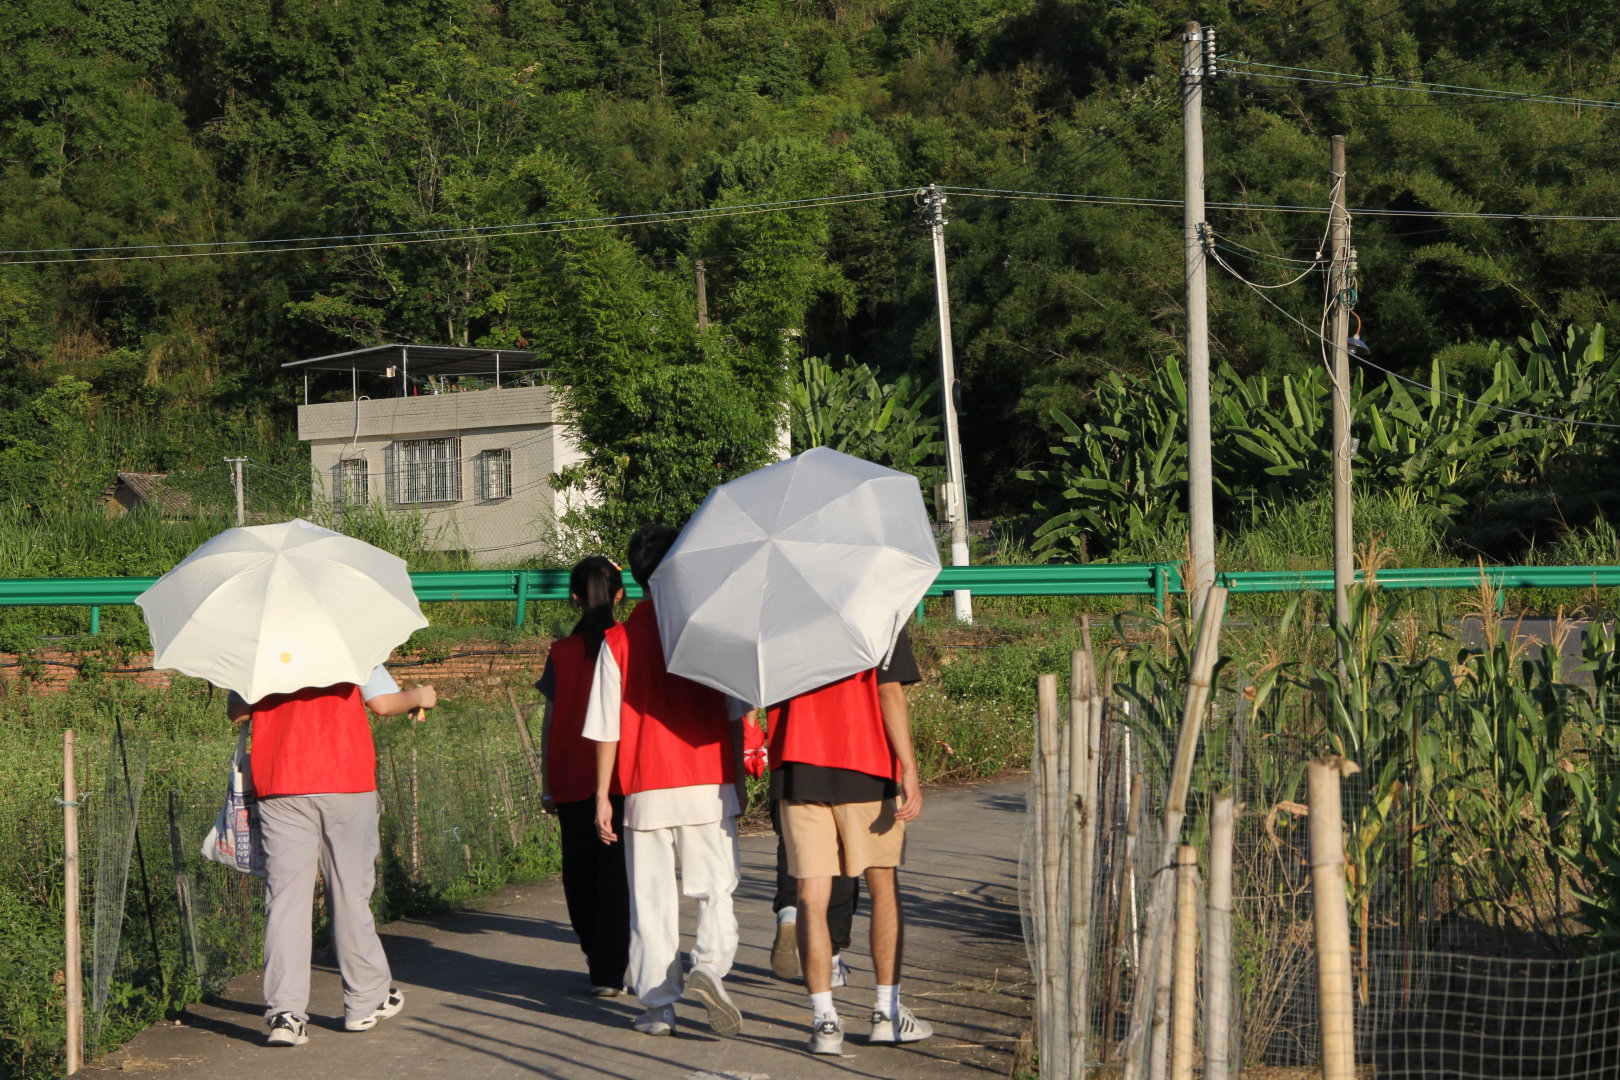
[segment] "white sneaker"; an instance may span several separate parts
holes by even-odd
[[[816,1023],[807,1044],[807,1051],[813,1054],[830,1055],[842,1055],[843,1031],[837,1017]]]
[[[398,1014],[403,1008],[403,993],[397,988],[390,988],[384,1002],[370,1013],[357,1018],[345,1020],[345,1030],[352,1032],[362,1032],[374,1028],[379,1020],[392,1017]]]
[[[291,1013],[281,1012],[274,1015],[269,1021],[269,1032],[266,1045],[273,1046],[286,1046],[301,1045],[308,1042],[308,1038],[305,1021],[297,1019]]]
[[[771,953],[771,967],[774,974],[780,979],[792,981],[798,979],[801,973],[796,936],[796,919],[783,920],[779,916]]]
[[[930,1024],[915,1017],[907,1007],[899,1006],[897,1020],[892,1020],[882,1012],[874,1010],[871,1017],[872,1031],[868,1041],[874,1044],[884,1043],[889,1044],[917,1042],[927,1038],[934,1034]]]
[[[650,1008],[644,1012],[633,1021],[633,1029],[650,1036],[672,1036],[675,1031],[675,1013],[672,1004]]]
[[[689,977],[687,988],[689,993],[706,1007],[709,1026],[714,1033],[723,1037],[733,1037],[741,1032],[741,1012],[728,995],[717,972],[707,964],[696,964]]]
[[[849,985],[850,967],[843,959],[841,954],[835,954],[832,959],[832,970],[830,988],[839,988]]]

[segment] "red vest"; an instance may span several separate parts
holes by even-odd
[[[851,770],[879,777],[895,779],[899,777],[899,761],[890,744],[884,724],[879,700],[877,670],[872,668],[795,697],[768,710],[770,741],[768,756],[773,770],[788,762]]]
[[[592,798],[596,788],[596,751],[599,744],[583,738],[582,732],[595,672],[595,660],[587,656],[583,637],[571,635],[554,642],[549,655],[554,683],[550,731],[546,757],[546,776],[554,803],[573,802]],[[616,776],[610,787],[612,794],[622,794]]]
[[[627,621],[608,629],[604,639],[620,670],[622,690],[617,779],[626,795],[648,790],[735,782],[726,698],[719,692],[667,671],[652,602],[644,600],[635,607]]]
[[[251,767],[254,789],[260,797],[338,793],[362,793],[376,790],[376,759],[369,719],[357,685],[348,683],[269,696],[252,706]]]

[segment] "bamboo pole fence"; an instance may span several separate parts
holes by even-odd
[[[75,771],[75,742],[73,729],[64,731],[64,771],[62,803],[64,810],[64,876],[65,944],[64,959],[66,1034],[65,1045],[66,1073],[71,1076],[81,1067],[83,1055],[83,976],[80,916],[80,868],[78,810],[78,792]]]
[[[1234,843],[1235,800],[1229,792],[1215,796],[1212,810],[1206,919],[1204,986],[1204,1080],[1228,1080],[1230,1069],[1230,1042],[1233,847]]]
[[[1192,1080],[1194,1062],[1196,1029],[1198,888],[1197,849],[1191,845],[1182,845],[1177,848],[1175,883],[1177,900],[1170,1069],[1171,1080]]]
[[[1310,845],[1309,852],[1321,1037],[1322,1080],[1354,1080],[1354,986],[1347,897],[1340,778],[1360,771],[1358,765],[1346,759],[1335,757],[1309,763],[1307,770]]]

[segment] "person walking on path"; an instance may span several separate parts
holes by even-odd
[[[613,819],[612,792],[615,778],[625,796],[622,824],[630,892],[630,971],[632,985],[645,1009],[633,1026],[647,1035],[673,1035],[676,1023],[674,1005],[683,993],[678,914],[681,893],[698,900],[698,921],[689,989],[706,1008],[709,1026],[717,1035],[734,1036],[741,1031],[741,1014],[722,985],[739,945],[732,896],[739,878],[736,818],[744,805],[741,716],[747,708],[712,689],[667,672],[653,603],[644,599],[626,621],[607,630],[599,655],[583,736],[597,742],[596,830],[603,843],[613,844],[621,834]],[[672,527],[648,525],[632,536],[629,553],[632,576],[643,589],[678,535]]]
[[[401,1011],[404,996],[395,986],[370,908],[380,844],[375,749],[367,709],[379,716],[395,716],[436,707],[438,695],[428,683],[403,691],[380,665],[363,686],[349,683],[271,695],[251,704],[232,692],[226,705],[235,723],[252,722],[250,765],[258,801],[266,866],[263,986],[271,1047],[306,1044],[312,939],[313,895],[317,872],[324,878],[334,944],[343,985],[345,1031],[364,1032]]]
[[[596,745],[583,737],[582,731],[598,657],[606,631],[615,625],[614,606],[624,598],[621,567],[605,557],[591,556],[574,565],[570,574],[570,599],[582,612],[570,634],[552,644],[541,679],[535,685],[546,700],[542,730],[542,806],[557,815],[561,842],[562,882],[568,915],[586,959],[592,996],[613,997],[623,993],[629,958],[630,923],[629,896],[623,843],[601,843],[596,832]],[[615,833],[623,828],[624,797],[616,775],[610,784],[611,824]]]
[[[772,795],[781,799],[782,832],[790,873],[798,880],[797,931],[800,959],[812,1005],[812,1031],[807,1047],[812,1054],[841,1054],[844,1028],[832,1000],[832,945],[828,922],[829,901],[835,877],[865,875],[870,902],[870,945],[876,985],[869,1043],[909,1043],[930,1037],[932,1028],[899,1002],[900,976],[903,953],[903,920],[896,873],[903,860],[905,824],[919,817],[922,799],[911,735],[906,686],[920,679],[907,635],[901,631],[886,667],[870,669],[793,698],[769,710],[769,758],[772,768]]]
[[[776,836],[776,889],[773,899],[776,928],[770,956],[772,971],[779,979],[797,981],[801,976],[797,935],[797,881],[789,871],[785,842],[782,836],[780,799],[773,797],[769,803],[773,830]],[[858,910],[860,878],[839,874],[832,879],[827,912],[827,919],[831,948],[831,989],[847,986],[851,972],[842,954],[851,945],[854,917]]]

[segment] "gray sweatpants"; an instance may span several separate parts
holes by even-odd
[[[375,792],[265,798],[259,804],[267,868],[264,991],[267,1019],[282,1011],[307,1021],[312,945],[313,892],[318,868],[325,881],[335,949],[343,984],[345,1020],[359,1019],[384,1003],[392,978],[370,909],[379,847],[379,795]]]

